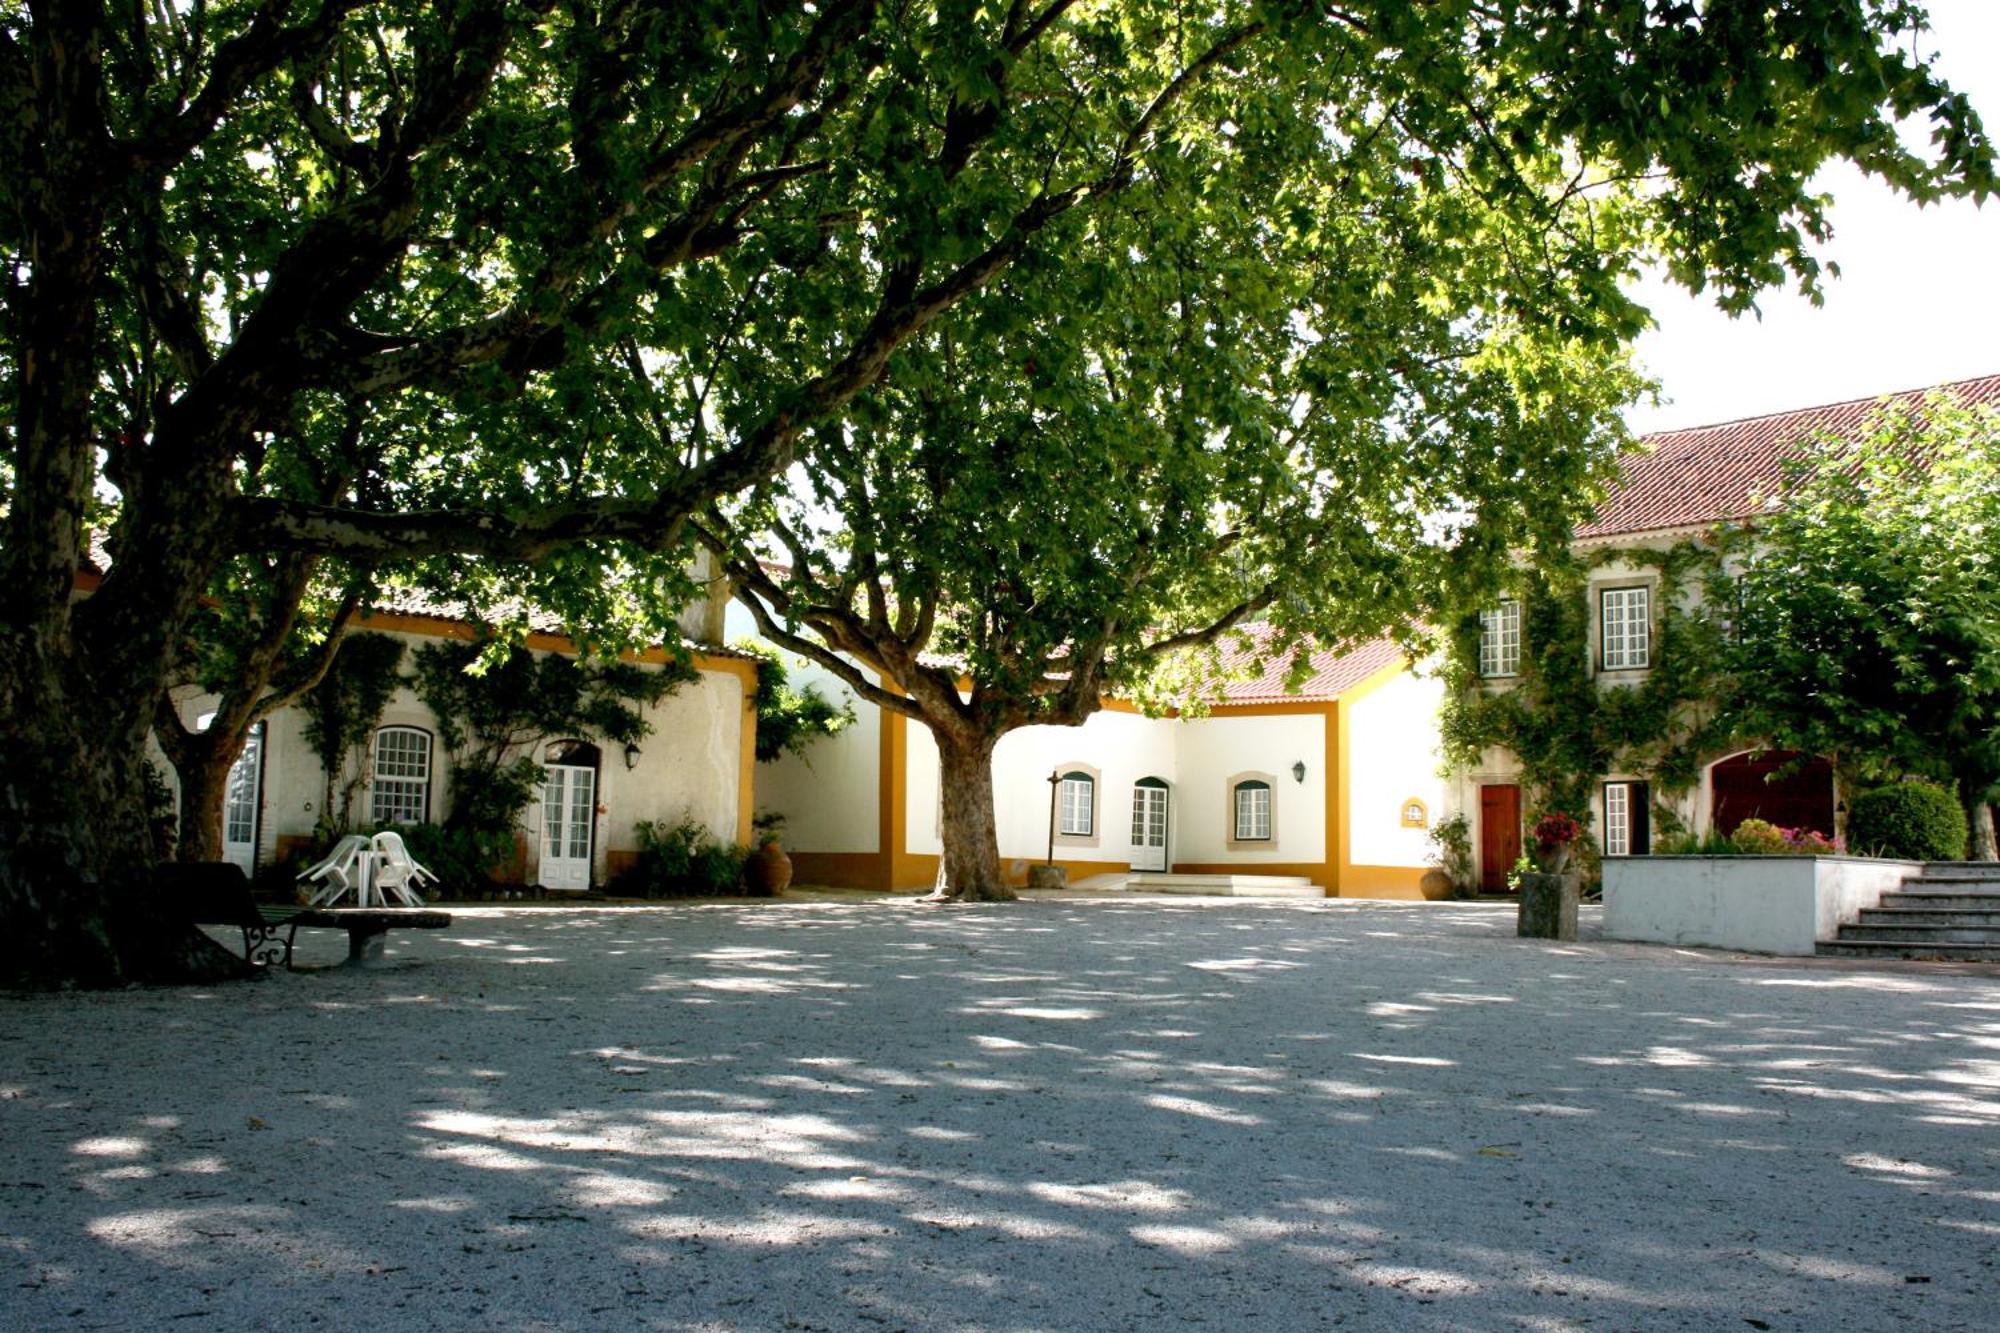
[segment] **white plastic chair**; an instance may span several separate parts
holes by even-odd
[[[416,890],[425,879],[435,884],[438,877],[411,857],[400,835],[392,830],[375,834],[371,846],[373,865],[372,882],[378,898],[385,897],[385,892],[395,894],[406,906],[419,907],[425,901]]]
[[[317,907],[334,905],[351,890],[356,894],[357,905],[368,906],[373,867],[370,840],[359,835],[348,835],[338,841],[325,859],[301,872],[297,878],[301,881],[325,880],[324,884],[311,896],[310,905]]]

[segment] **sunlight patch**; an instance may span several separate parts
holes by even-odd
[[[1145,1104],[1160,1109],[1219,1122],[1251,1126],[1265,1124],[1263,1117],[1192,1098],[1157,1095],[1145,1098]]]

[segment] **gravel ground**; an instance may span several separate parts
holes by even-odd
[[[454,930],[393,938],[388,966],[297,973],[231,989],[0,998],[0,1324],[7,1328],[1028,1329],[1993,1329],[2000,1326],[2000,973],[1964,968],[1799,963],[1615,944],[1517,941],[1506,906],[1125,900],[938,909],[891,901],[577,909],[459,909]],[[335,962],[345,941],[313,939],[307,961]]]

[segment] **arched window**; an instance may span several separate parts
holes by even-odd
[[[1269,782],[1259,779],[1250,779],[1237,782],[1232,789],[1232,799],[1234,822],[1234,841],[1241,842],[1271,841],[1272,835],[1272,789]]]
[[[370,820],[376,824],[407,824],[428,821],[432,752],[432,738],[428,732],[414,727],[393,726],[379,729],[375,738]]]
[[[1091,773],[1079,770],[1061,772],[1058,805],[1059,813],[1058,832],[1059,836],[1089,838],[1094,836],[1095,780]]]

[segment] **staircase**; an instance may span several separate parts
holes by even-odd
[[[1918,875],[1905,881],[1902,890],[1883,894],[1877,907],[1861,909],[1858,921],[1841,923],[1835,940],[1818,942],[1816,952],[1821,956],[1884,958],[1910,958],[2000,962],[2000,864],[1972,862],[1932,862]]]

